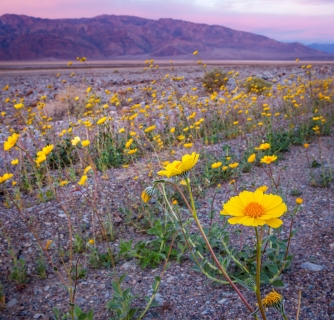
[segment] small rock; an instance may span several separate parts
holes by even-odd
[[[50,287],[51,286],[47,286],[44,288],[44,291],[47,291],[45,292],[49,291]]]
[[[66,218],[67,217],[66,214],[58,214],[58,216],[62,218]]]
[[[110,294],[108,290],[105,294],[104,298],[107,299],[110,297]]]
[[[159,304],[157,305],[162,306],[164,303],[164,298],[160,295],[162,294],[157,293],[155,296],[155,301]]]
[[[86,299],[82,298],[78,298],[77,300],[76,298],[76,303],[79,305],[84,305],[86,303]]]
[[[33,319],[40,319],[38,318],[43,317],[43,314],[35,314],[33,317]]]
[[[229,300],[224,298],[220,300],[219,299],[218,304],[224,304]]]
[[[131,260],[131,261],[126,262],[121,266],[121,270],[122,269],[125,271],[137,269],[136,268],[137,265],[135,260]]]
[[[10,308],[14,306],[18,303],[18,300],[16,298],[12,298],[7,304],[7,306],[6,304],[7,308]]]
[[[302,263],[300,267],[311,271],[320,271],[324,269],[324,266],[319,265],[308,262]]]
[[[171,276],[167,278],[166,282],[170,283],[171,282],[176,278],[173,276]]]

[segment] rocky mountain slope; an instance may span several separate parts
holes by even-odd
[[[215,25],[198,24],[180,20],[166,19],[153,20],[129,16],[102,15],[92,18],[68,19],[47,19],[37,18],[21,15],[5,14],[0,17],[0,60],[60,59],[73,59],[78,56],[85,56],[91,59],[108,59],[118,57],[136,59],[155,57],[193,59],[192,52],[198,49],[203,59],[250,59],[255,60],[278,59],[282,60],[299,58],[312,60],[334,60],[334,56],[313,49],[298,43],[282,43],[266,37],[246,32],[238,31],[221,26]]]
[[[330,44],[324,44],[314,43],[310,45],[309,46],[309,47],[315,49],[315,50],[319,50],[326,53],[334,54],[334,43]]]

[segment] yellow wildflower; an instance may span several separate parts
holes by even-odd
[[[13,147],[14,147],[19,137],[19,135],[15,133],[13,135],[8,137],[7,141],[4,142],[4,150],[7,151],[11,149]]]
[[[270,144],[268,143],[264,143],[262,144],[258,147],[255,148],[255,150],[266,150],[270,148]]]
[[[16,165],[20,162],[19,161],[16,157],[16,159],[13,159],[11,162],[12,165]]]
[[[303,199],[301,198],[296,198],[296,202],[299,206],[300,205],[303,203]]]
[[[216,162],[212,164],[211,167],[213,169],[219,168],[222,164],[222,162]]]
[[[59,185],[61,187],[67,185],[69,181],[68,180],[64,180],[60,182]]]
[[[273,155],[271,156],[265,156],[259,161],[262,163],[269,164],[277,160],[277,156]]]
[[[126,143],[125,148],[128,149],[131,145],[133,143],[133,139],[131,137]]]
[[[260,186],[260,187],[255,190],[257,191],[262,191],[264,194],[268,189],[269,188],[265,185],[264,185]]]
[[[88,171],[92,170],[92,167],[91,166],[87,166],[84,170],[83,174],[85,175],[89,172]]]
[[[176,160],[172,163],[171,163],[164,167],[164,170],[158,171],[158,175],[170,177],[179,175],[184,174],[195,166],[198,160],[199,156],[200,155],[194,152],[190,155],[190,154],[183,155],[182,160]]]
[[[87,177],[86,175],[83,175],[78,183],[80,186],[84,185],[86,183]]]
[[[229,167],[233,169],[237,167],[238,167],[239,163],[236,162],[234,163],[229,164]]]
[[[89,146],[90,145],[90,141],[88,140],[83,140],[81,143],[82,146],[85,147]]]
[[[107,117],[102,117],[104,118],[99,119],[97,122],[98,125],[103,124],[105,121],[106,123]]]
[[[138,150],[136,147],[135,149],[129,150],[128,153],[130,155],[135,154]]]
[[[13,176],[14,175],[10,173],[6,173],[2,176],[0,176],[0,184],[3,183],[8,180],[12,178]]]
[[[263,194],[263,192],[259,190],[254,192],[244,191],[237,196],[231,198],[223,207],[223,211],[219,212],[223,215],[229,215],[233,217],[228,219],[229,224],[241,224],[247,226],[262,226],[266,224],[273,228],[278,228],[283,222],[279,218],[287,211],[287,207],[280,196],[269,194],[270,195]]]
[[[81,141],[80,137],[76,136],[75,138],[71,140],[72,145],[75,146]]]
[[[256,158],[256,154],[254,153],[249,156],[247,161],[249,162],[247,163],[251,163],[254,162]]]

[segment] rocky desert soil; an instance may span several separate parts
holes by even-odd
[[[296,220],[297,235],[292,239],[291,252],[294,256],[292,265],[283,275],[285,287],[278,290],[285,297],[285,306],[289,319],[296,319],[298,292],[302,292],[300,320],[319,320],[334,319],[334,190],[333,183],[326,188],[312,187],[309,182],[308,165],[303,146],[293,146],[279,163],[276,170],[281,169],[281,185],[289,206],[294,206],[296,196],[291,192],[297,188],[304,201]],[[40,95],[46,95],[48,101],[55,101],[65,94],[68,87],[76,88],[75,94],[83,91],[82,79],[86,88],[89,84],[104,99],[108,99],[103,90],[121,92],[131,86],[140,99],[139,89],[151,81],[159,79],[168,73],[186,77],[179,88],[181,94],[193,87],[200,87],[203,70],[195,64],[191,66],[176,66],[174,72],[168,67],[144,73],[143,66],[122,68],[116,66],[110,69],[73,70],[68,68],[53,70],[1,70],[0,89],[8,83],[11,90],[33,107]],[[24,257],[27,263],[30,280],[26,287],[22,288],[9,281],[9,268],[8,241],[2,237],[0,243],[0,275],[6,298],[6,308],[0,310],[0,319],[53,319],[53,307],[66,309],[68,302],[67,292],[60,284],[50,266],[47,271],[47,279],[40,279],[35,276],[35,261],[38,256],[36,243],[14,208],[7,208],[0,203],[0,218],[12,240],[12,245],[17,255]],[[186,258],[179,265],[173,260],[162,279],[162,283],[156,298],[158,306],[149,310],[144,319],[183,320],[207,319],[218,320],[240,320],[251,319],[235,292],[228,286],[213,284],[204,275],[193,270],[193,262]],[[134,166],[108,170],[106,180],[99,174],[99,194],[102,199],[98,209],[105,213],[108,208],[113,215],[118,236],[110,244],[117,251],[121,239],[140,239],[147,237],[131,226],[125,224],[125,218],[118,208],[127,206],[127,194],[139,200],[142,189],[141,179],[135,181],[131,178],[138,173]],[[88,277],[79,280],[76,303],[85,310],[94,309],[96,319],[111,319],[105,307],[106,303],[113,296],[111,269],[88,269]],[[117,274],[127,273],[124,283],[138,298],[134,304],[140,308],[145,305],[143,297],[150,294],[154,277],[160,275],[163,267],[141,269],[135,260],[117,262]],[[34,216],[43,241],[55,237],[62,239],[66,234],[66,220],[58,204],[53,201],[34,204],[26,210]],[[297,75],[302,72],[298,64],[273,63],[224,65],[226,71],[237,70],[242,78],[257,76],[275,84],[291,84],[289,76],[293,73]],[[223,145],[228,144],[236,155],[242,151],[245,137],[240,137],[207,147],[197,143],[188,151],[212,152],[219,156]],[[80,211],[87,228],[86,232],[91,232],[90,214],[84,211],[83,195],[68,188],[68,193],[73,192],[66,205],[74,211]],[[320,138],[322,160],[330,168],[334,169],[334,134]],[[254,174],[244,173],[238,178],[239,184],[249,187],[253,184],[260,185],[267,179],[263,171],[257,167]],[[199,198],[199,217],[205,226],[209,223],[210,198],[213,192],[210,188],[204,198]],[[334,74],[334,64],[315,63],[313,71],[318,78],[332,78]],[[221,211],[221,203],[227,200],[228,183],[224,183],[216,196],[214,208]],[[7,121],[16,126],[13,109],[3,105],[0,111],[6,111],[8,115]],[[319,142],[313,140],[308,151],[310,157],[317,157]],[[9,133],[6,124],[1,124],[0,143],[4,142]],[[242,226],[243,237],[250,240],[252,231]],[[110,111],[113,117],[121,117],[123,111],[115,108]],[[278,314],[270,310],[268,320],[279,319]],[[142,158],[135,167],[144,167],[148,159]],[[233,90],[237,85],[232,78],[227,85]],[[83,192],[89,193],[93,181],[89,181]],[[54,123],[60,130],[67,120]],[[184,150],[176,150],[175,159],[183,155]],[[283,232],[288,233],[289,223],[285,222]],[[3,153],[0,159],[0,167],[4,167]],[[248,298],[255,304],[254,297],[247,294]],[[70,76],[72,72],[78,73],[75,77]],[[139,172],[140,178],[147,172]],[[47,89],[47,85],[52,85],[52,89]],[[57,78],[56,73],[62,73]]]

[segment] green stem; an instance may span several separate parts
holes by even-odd
[[[255,227],[256,238],[257,242],[257,256],[256,275],[256,294],[260,311],[263,320],[267,320],[264,308],[262,302],[261,297],[260,284],[261,264],[261,245],[262,239],[259,238],[257,227]]]
[[[243,295],[236,286],[230,278],[224,269],[219,262],[209,242],[208,238],[207,238],[199,220],[198,219],[196,211],[195,203],[193,197],[188,177],[185,180],[187,184],[188,189],[191,202],[192,210],[192,214],[200,231],[202,236],[205,241],[208,248],[217,266],[223,275],[229,283],[239,296],[240,298],[252,314],[254,312],[252,308],[247,301]],[[266,318],[263,319],[266,320]]]

